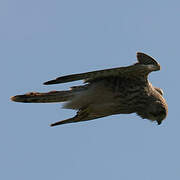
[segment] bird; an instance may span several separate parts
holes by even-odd
[[[68,90],[58,91],[52,91],[45,93],[35,92],[31,92],[21,95],[12,96],[11,100],[16,102],[31,103],[43,103],[64,102],[63,108],[69,109],[76,110],[76,114],[74,117],[59,121],[51,124],[50,126],[54,126],[71,123],[93,120],[98,118],[102,118],[107,116],[119,114],[128,114],[135,113],[143,119],[147,119],[160,125],[166,117],[168,113],[168,106],[163,96],[163,89],[156,87],[154,87],[148,79],[148,76],[151,72],[160,70],[161,68],[160,64],[156,60],[150,56],[146,54],[141,52],[136,52],[137,62],[129,66],[106,69],[82,73],[68,75],[59,77],[55,79],[45,82],[44,85],[50,85],[75,81],[84,80],[84,84],[72,87]]]

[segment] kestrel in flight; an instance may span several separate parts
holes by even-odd
[[[137,52],[137,58],[138,62],[130,66],[95,71],[77,74],[75,74],[59,77],[53,80],[43,83],[46,85],[61,83],[63,83],[80,80],[84,80],[85,84],[84,85],[71,87],[71,89],[66,91],[53,91],[45,93],[33,92],[28,93],[23,95],[19,95],[11,97],[12,101],[28,103],[43,103],[62,102],[66,102],[63,107],[65,108],[77,110],[77,114],[74,117],[51,124],[53,126],[69,123],[92,120],[94,119],[112,115],[117,114],[126,114],[135,113],[144,119],[148,119],[152,121],[156,121],[159,125],[166,118],[168,111],[168,107],[166,102],[163,96],[163,91],[159,88],[153,86],[148,80],[148,74],[153,71],[157,71],[160,70],[160,65],[156,60],[149,56],[143,53]]]

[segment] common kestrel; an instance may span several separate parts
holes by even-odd
[[[43,103],[62,102],[66,102],[63,107],[65,108],[77,110],[77,114],[74,117],[51,124],[53,126],[69,123],[92,120],[98,118],[116,114],[126,114],[135,113],[140,116],[144,119],[148,119],[152,121],[156,121],[159,125],[166,118],[168,111],[168,107],[166,102],[163,96],[163,91],[159,88],[153,86],[148,80],[148,74],[153,71],[157,71],[160,70],[160,66],[158,62],[151,57],[143,53],[137,52],[137,58],[138,62],[130,66],[102,70],[70,75],[59,77],[53,80],[43,83],[46,85],[61,83],[63,83],[80,80],[84,80],[85,84],[84,85],[71,87],[71,89],[66,91],[53,91],[45,93],[33,92],[28,93],[23,95],[19,95],[11,97],[12,101],[28,103]]]

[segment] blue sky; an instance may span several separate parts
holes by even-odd
[[[105,180],[114,179],[130,180],[134,179],[143,180],[161,179],[166,180],[180,180],[180,146],[179,139],[180,135],[179,106],[179,97],[180,35],[180,0],[154,0],[148,1],[144,0],[90,0],[33,0],[29,1],[23,0],[5,0],[0,2],[0,18],[1,26],[0,30],[1,92],[1,115],[0,138],[1,145],[0,152],[0,179],[15,179],[22,180],[41,179],[46,180],[51,179],[56,180],[60,179],[65,180],[73,179],[84,180],[101,179]],[[156,58],[162,66],[162,70],[151,74],[150,79],[154,86],[163,88],[169,107],[169,113],[167,119],[159,126],[147,120],[143,120],[134,114],[126,115],[118,115],[87,122],[66,125],[53,128],[48,127],[50,123],[73,116],[75,111],[61,109],[61,104],[24,104],[11,102],[9,98],[14,95],[34,91],[46,92],[52,90],[62,90],[80,82],[50,86],[43,86],[43,82],[62,75],[114,67],[130,65],[136,61],[136,51],[142,51]]]

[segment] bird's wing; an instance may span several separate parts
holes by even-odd
[[[135,64],[130,66],[125,67],[121,67],[109,69],[94,71],[83,73],[75,74],[64,76],[59,77],[53,80],[48,81],[44,83],[46,85],[62,83],[70,82],[72,81],[92,79],[101,78],[111,76],[134,76],[144,75],[148,75],[150,72],[160,70],[160,65],[151,57],[143,53],[138,52],[137,55],[138,63]]]

